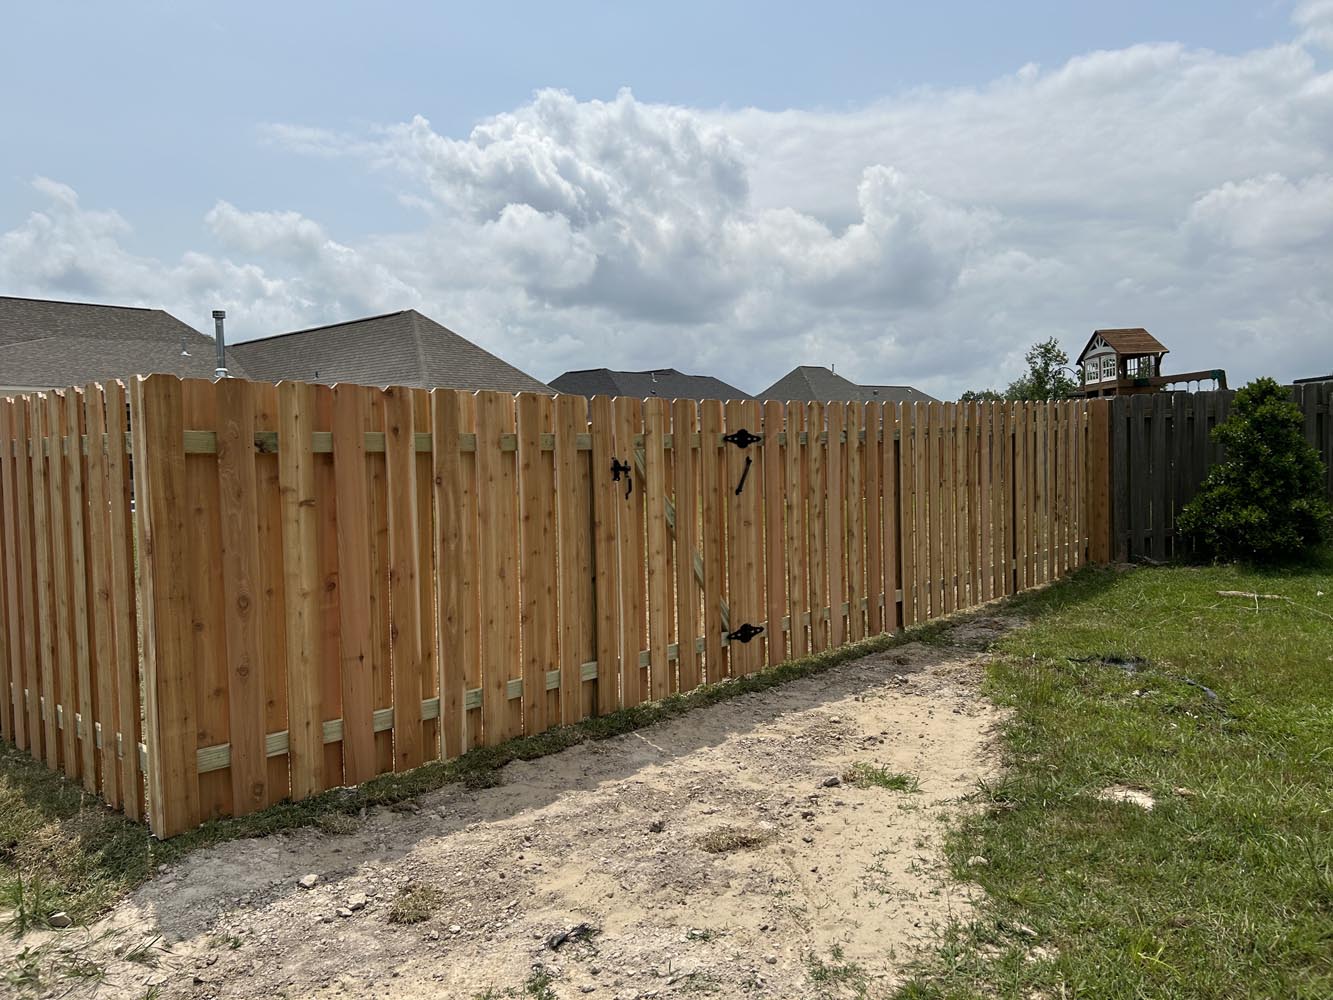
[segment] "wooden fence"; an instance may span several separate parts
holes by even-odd
[[[1121,562],[1142,557],[1160,561],[1188,555],[1185,542],[1175,534],[1176,516],[1197,492],[1210,467],[1224,458],[1224,451],[1212,440],[1211,431],[1228,416],[1235,391],[1215,391],[1194,393],[1158,393],[1118,397],[1111,400],[1111,435],[1113,494],[1111,525],[1113,552]],[[1333,386],[1326,384],[1292,385],[1292,398],[1303,412],[1306,439],[1317,449],[1327,468],[1328,495],[1333,501]]]
[[[707,402],[567,397],[225,381],[214,383],[155,376],[134,382],[128,415],[122,386],[92,387],[0,401],[4,650],[3,735],[168,837],[212,817],[235,815],[668,695],[912,624],[1050,581],[1107,549],[1108,406],[1103,402],[919,404]]]

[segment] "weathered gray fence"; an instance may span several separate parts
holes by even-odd
[[[1140,558],[1164,560],[1188,554],[1175,529],[1177,514],[1195,495],[1209,468],[1223,458],[1223,449],[1213,442],[1211,431],[1228,416],[1235,391],[1157,393],[1117,397],[1111,401],[1112,548],[1117,560]],[[1304,413],[1306,439],[1316,447],[1327,468],[1327,489],[1333,500],[1333,387],[1326,383],[1291,386],[1293,399]]]

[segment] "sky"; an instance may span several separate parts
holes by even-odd
[[[575,368],[675,368],[714,375],[754,393],[797,364],[829,364],[857,382],[914,385],[941,398],[1010,381],[1032,342],[1055,336],[1073,358],[1096,327],[1145,326],[1169,347],[1166,372],[1225,367],[1233,385],[1263,374],[1286,380],[1333,371],[1333,0],[1081,3],[601,3],[523,4],[355,3],[33,2],[5,4],[0,59],[0,293],[160,307],[207,332],[212,308],[226,308],[229,339],[237,340],[413,307],[543,380]]]

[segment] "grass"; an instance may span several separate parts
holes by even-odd
[[[1004,734],[1006,775],[978,792],[981,808],[952,833],[948,850],[956,877],[981,883],[987,898],[971,923],[952,926],[934,954],[897,993],[899,1000],[947,998],[1324,998],[1333,996],[1333,619],[1333,555],[1327,553],[1307,566],[1281,571],[1184,567],[1142,569],[1122,574],[1093,570],[1018,603],[1036,615],[1031,626],[1001,639],[988,680],[989,696],[1014,712]],[[1154,808],[1098,799],[1098,792],[1116,784],[1150,793]],[[1224,590],[1278,594],[1290,601],[1218,596]],[[989,864],[967,867],[976,855]]]
[[[846,959],[842,947],[834,944],[827,961],[812,954],[806,958],[807,975],[811,984],[816,987],[818,996],[827,997],[852,995],[860,1000],[868,996],[870,979],[863,967]]]
[[[425,922],[437,911],[443,899],[443,894],[435,887],[415,882],[400,891],[391,904],[388,916],[389,923],[406,924],[415,924]]]
[[[891,791],[913,793],[920,792],[920,784],[916,776],[907,773],[890,771],[887,767],[870,765],[864,762],[857,762],[847,769],[841,777],[844,782],[860,788],[876,787]]]
[[[724,826],[710,831],[701,836],[698,841],[699,847],[709,853],[720,854],[740,850],[752,849],[772,841],[776,835],[776,831],[757,827]]]
[[[609,739],[717,703],[827,671],[843,662],[939,632],[941,623],[929,623],[903,635],[877,637],[749,675],[538,734],[475,750],[451,761],[431,763],[408,772],[382,775],[356,788],[335,790],[298,802],[285,802],[245,817],[214,821],[165,842],[152,838],[145,827],[107,809],[79,787],[7,743],[0,742],[0,908],[14,910],[16,901],[24,900],[21,920],[10,924],[16,931],[42,925],[53,911],[66,911],[76,924],[88,922],[155,873],[159,865],[175,863],[197,849],[240,838],[257,837],[313,826],[338,836],[355,831],[360,810],[405,802],[453,782],[477,789],[497,785],[501,768],[512,761],[536,759],[591,740]]]

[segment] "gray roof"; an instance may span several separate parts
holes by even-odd
[[[618,371],[601,368],[566,372],[551,381],[550,386],[559,393],[589,397],[597,395],[622,396],[640,398],[658,397],[671,399],[716,400],[747,400],[752,396],[712,376],[684,374],[673,368],[638,371]]]
[[[214,342],[164,310],[0,296],[0,386],[37,389],[66,387],[156,373],[168,373],[183,377],[212,378],[215,366]],[[234,375],[247,374],[228,360]],[[184,343],[188,356],[180,354]]]
[[[231,349],[252,378],[270,381],[286,379],[329,384],[340,382],[378,386],[399,385],[424,388],[444,387],[471,390],[553,392],[548,386],[413,309],[241,342]]]
[[[891,385],[863,385],[855,383],[822,366],[798,366],[759,394],[757,398],[768,400],[800,401],[928,402],[937,400],[911,386]]]

